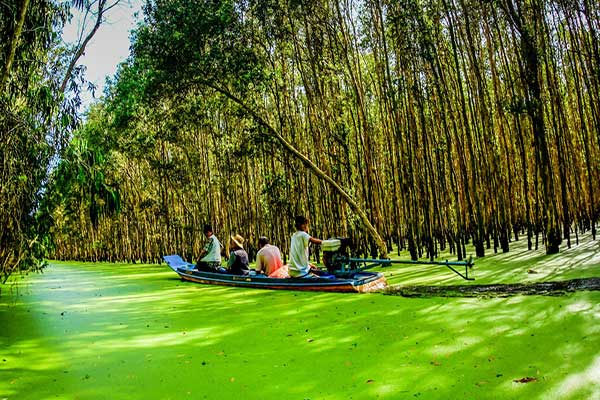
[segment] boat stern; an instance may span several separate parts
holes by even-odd
[[[355,290],[360,293],[364,293],[380,291],[384,289],[388,286],[387,282],[384,276],[380,273],[376,273],[376,275],[370,277],[364,280],[358,281],[354,286]]]

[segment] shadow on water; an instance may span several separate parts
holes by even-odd
[[[0,298],[0,399],[221,399],[232,398],[257,399],[485,398],[590,398],[597,394],[600,338],[600,293],[583,292],[557,298],[521,296],[491,299],[410,299],[392,296],[291,292],[209,286],[180,282],[167,267],[94,264],[55,264],[42,275],[30,276],[18,291]],[[528,384],[514,381],[529,377],[536,379]],[[414,271],[411,279],[417,279],[421,272]]]

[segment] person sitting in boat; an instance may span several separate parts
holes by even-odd
[[[241,235],[237,234],[230,237],[230,241],[229,245],[230,251],[230,256],[227,265],[227,273],[237,275],[248,275],[250,271],[249,268],[249,260],[247,252],[243,248],[244,239]]]
[[[283,263],[280,250],[277,246],[272,245],[267,237],[261,236],[258,241],[259,250],[256,256],[256,265],[255,270],[257,274],[263,274],[272,277],[281,277],[281,271],[278,271],[283,267]],[[284,274],[287,275],[287,270]]]
[[[289,276],[295,278],[313,278],[318,277],[319,270],[310,264],[308,257],[309,256],[308,249],[310,243],[320,245],[322,240],[311,236],[308,233],[308,228],[309,220],[304,216],[300,215],[295,217],[295,226],[297,230],[292,236],[290,246],[290,262],[288,268]]]
[[[195,267],[200,271],[213,272],[224,272],[225,270],[221,264],[221,244],[215,235],[214,236],[212,225],[206,224],[203,229],[203,232],[207,239],[207,241],[200,254],[200,259]]]

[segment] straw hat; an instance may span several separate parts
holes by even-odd
[[[245,240],[241,235],[238,234],[230,236],[231,240],[240,248],[243,249],[243,244]]]

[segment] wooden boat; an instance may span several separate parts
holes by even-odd
[[[370,292],[384,289],[387,285],[385,278],[381,273],[362,271],[339,276],[321,277],[316,279],[308,278],[271,278],[261,275],[245,276],[199,271],[194,269],[194,265],[186,262],[178,255],[163,256],[163,258],[169,267],[180,276],[182,280],[199,283],[243,287],[288,290],[341,292]]]

